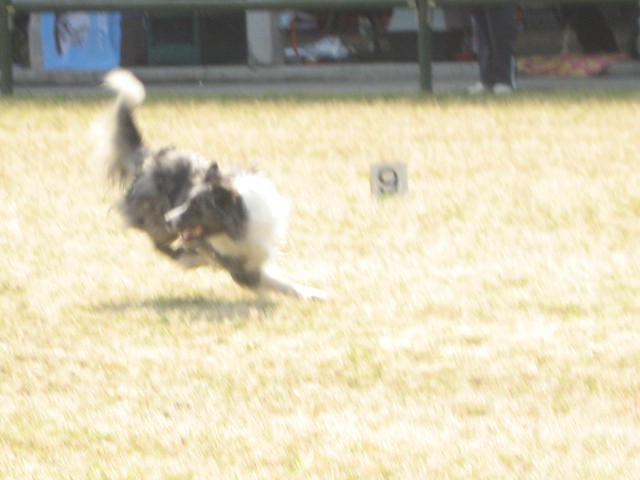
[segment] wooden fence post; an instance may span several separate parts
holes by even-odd
[[[417,0],[416,5],[418,13],[418,59],[420,70],[420,87],[423,92],[433,92],[432,79],[432,44],[430,18],[430,10],[429,0]]]

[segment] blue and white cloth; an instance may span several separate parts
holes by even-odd
[[[56,13],[46,12],[40,15],[40,29],[44,68],[48,70],[68,69],[73,70],[108,70],[120,65],[121,30],[120,21],[121,13],[72,11]]]

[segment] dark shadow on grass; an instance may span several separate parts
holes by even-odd
[[[87,306],[87,310],[115,315],[116,317],[129,316],[138,317],[143,316],[156,317],[160,322],[181,321],[190,321],[229,322],[241,324],[270,314],[275,311],[277,304],[266,298],[245,299],[232,301],[218,299],[201,295],[182,295],[145,298],[126,298],[102,301],[98,303]]]

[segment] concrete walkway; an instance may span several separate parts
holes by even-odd
[[[278,95],[297,94],[320,95],[360,94],[371,95],[419,93],[419,73],[417,63],[351,63],[350,64],[288,65],[273,67],[222,66],[192,67],[137,67],[132,69],[147,85],[150,92],[204,93],[214,95]],[[640,90],[640,62],[628,60],[615,63],[610,66],[607,74],[595,77],[581,78],[519,76],[519,91],[542,91]],[[103,74],[98,72],[37,72],[15,68],[15,94],[20,95],[34,95],[59,94],[63,95],[94,94],[101,92],[100,82]],[[433,66],[433,85],[435,93],[464,93],[467,87],[477,80],[477,67],[474,62],[462,63],[437,62]]]

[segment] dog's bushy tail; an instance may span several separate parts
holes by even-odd
[[[105,86],[114,91],[117,95],[115,110],[107,121],[106,130],[103,134],[105,142],[101,149],[100,154],[107,169],[107,179],[113,183],[124,185],[128,184],[132,181],[142,164],[143,158],[143,140],[133,118],[133,111],[135,107],[143,102],[145,97],[145,90],[143,85],[131,72],[121,69],[116,69],[107,74],[104,80]]]

